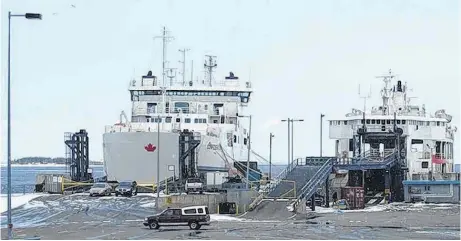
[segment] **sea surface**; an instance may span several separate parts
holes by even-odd
[[[12,193],[22,194],[27,193],[33,193],[35,188],[36,180],[36,176],[39,174],[63,174],[68,173],[68,169],[64,166],[52,165],[12,165]],[[7,170],[6,166],[1,165],[1,194],[7,194]],[[102,165],[97,165],[93,166],[89,166],[93,169],[93,174],[95,178],[104,176],[104,171]],[[274,177],[278,175],[285,167],[285,165],[272,165],[272,176]],[[259,165],[260,172],[267,173],[269,170],[269,165]]]
[[[48,165],[13,165],[12,168],[11,178],[12,188],[12,193],[33,193],[35,188],[37,174],[65,174],[69,172],[66,170],[66,166]],[[1,168],[1,194],[7,194],[7,167],[2,165]],[[103,166],[102,165],[98,166],[90,166],[90,168],[93,168],[94,177],[99,177],[104,176]]]

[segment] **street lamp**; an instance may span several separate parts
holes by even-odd
[[[322,157],[323,153],[323,117],[325,117],[324,113],[323,115],[322,113],[320,116],[320,157]]]
[[[158,115],[157,122],[157,191],[156,204],[155,204],[157,213],[159,210],[159,205],[160,187],[160,148],[159,149],[160,143],[160,123],[162,119],[160,115]]]
[[[247,180],[246,185],[246,189],[249,189],[249,170],[250,160],[251,142],[251,130],[252,116],[250,115],[237,115],[238,117],[249,118],[249,130],[247,142],[247,149],[248,147],[247,154],[247,159],[246,174],[246,178]]]
[[[288,122],[288,159],[288,165],[290,165],[292,160],[294,159],[294,122],[302,122],[305,120],[301,119],[291,119],[289,118],[285,120],[280,120],[283,122]],[[291,151],[290,148],[290,130],[291,132]],[[290,150],[291,152],[291,158],[290,155]],[[290,127],[291,125],[291,129]]]
[[[8,108],[7,117],[7,177],[7,187],[8,191],[7,198],[7,211],[8,233],[8,239],[12,239],[12,227],[13,227],[11,215],[11,72],[10,67],[11,63],[11,17],[24,17],[27,19],[41,19],[42,15],[37,13],[11,14],[10,10],[8,13],[8,63],[7,94],[8,95],[7,102],[7,110]]]
[[[271,168],[272,152],[272,140],[274,136],[273,133],[270,133],[270,145],[269,160],[269,183],[272,179],[271,178]]]

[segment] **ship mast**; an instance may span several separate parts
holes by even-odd
[[[166,61],[167,48],[166,44],[172,40],[174,39],[174,37],[168,36],[169,31],[166,30],[166,27],[163,27],[163,32],[162,36],[158,36],[154,37],[154,39],[158,38],[162,38],[163,42],[162,65],[162,84],[161,88],[162,92],[162,100],[163,112],[166,113],[165,102],[165,97],[166,89],[167,87],[165,82],[166,72],[165,63],[166,65],[167,59]]]
[[[189,49],[183,48],[185,49],[179,49],[179,52],[181,52],[183,56],[183,61],[179,61],[181,64],[182,62],[182,78],[183,86],[187,85],[186,84],[185,80],[186,68],[185,70],[186,62],[186,52],[191,50]]]
[[[206,55],[207,58],[208,56],[208,64],[205,59],[205,62],[204,67],[208,73],[209,81],[209,85],[211,88],[212,84],[212,76],[213,68],[215,68],[217,67],[216,60],[215,61],[216,56]]]
[[[378,76],[375,77],[378,78],[382,78],[385,84],[381,92],[383,102],[382,107],[383,115],[390,114],[388,113],[389,109],[389,99],[391,96],[391,89],[389,86],[390,83],[394,77],[396,77],[392,72],[392,71],[393,70],[389,69],[388,75]]]

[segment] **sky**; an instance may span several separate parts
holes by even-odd
[[[320,113],[324,113],[327,118],[341,118],[353,108],[362,108],[363,101],[358,94],[358,84],[365,90],[371,87],[373,97],[368,101],[367,106],[379,104],[382,81],[374,76],[385,74],[390,68],[413,89],[409,96],[419,97],[412,100],[412,104],[424,104],[430,113],[443,108],[453,116],[453,125],[460,126],[460,4],[458,0],[406,0],[339,0],[335,1],[287,0],[228,0],[224,1],[202,0],[187,1],[173,0],[90,1],[64,0],[1,0],[2,139],[2,162],[6,161],[6,100],[8,11],[18,14],[28,12],[43,13],[43,20],[35,21],[18,18],[12,19],[11,77],[12,83],[12,158],[30,156],[64,156],[64,133],[87,129],[90,139],[90,160],[101,160],[103,126],[116,123],[122,110],[131,114],[130,96],[127,88],[130,80],[152,70],[155,75],[161,76],[161,39],[154,40],[165,25],[176,39],[169,43],[167,56],[171,67],[182,68],[178,62],[182,57],[178,49],[188,47],[186,72],[189,77],[191,69],[190,61],[194,61],[194,78],[203,76],[204,54],[218,55],[217,78],[226,76],[231,70],[242,79],[251,81],[254,88],[251,103],[246,112],[253,114],[252,149],[267,158],[269,151],[269,132],[274,133],[273,146],[273,160],[284,163],[287,155],[287,125],[277,120],[289,118],[301,118],[306,121],[295,125],[294,157],[319,155]],[[324,155],[334,155],[334,141],[328,139],[328,124],[324,122]],[[455,161],[460,164],[460,132],[456,132]]]

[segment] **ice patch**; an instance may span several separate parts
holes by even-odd
[[[23,205],[36,198],[42,196],[46,194],[38,194],[32,193],[34,194],[12,194],[12,203],[11,208],[13,209]],[[3,194],[1,196],[1,213],[5,212],[8,208],[7,203],[7,195]]]
[[[138,196],[142,196],[142,197],[146,196],[151,197],[157,197],[157,193],[140,193],[136,195]],[[159,197],[167,197],[171,195],[167,195],[161,192],[159,193]],[[174,195],[173,193],[172,195]],[[177,195],[179,195],[178,193]]]
[[[342,213],[361,212],[380,212],[384,211],[388,209],[388,207],[384,205],[378,205],[374,206],[366,207],[365,209],[347,210],[341,210],[334,208],[315,207],[315,212],[318,213],[338,213],[338,214]],[[308,210],[310,210],[309,207]]]

